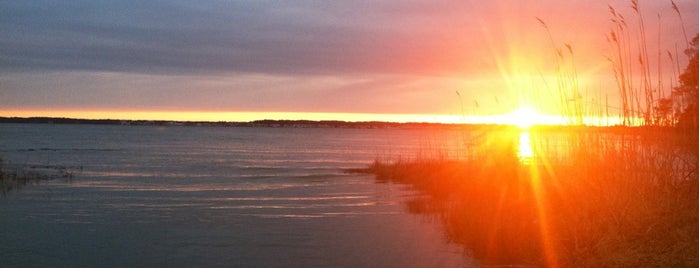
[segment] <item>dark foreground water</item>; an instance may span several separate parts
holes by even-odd
[[[363,167],[377,157],[413,156],[428,153],[429,149],[444,153],[434,141],[449,140],[460,133],[445,131],[382,129],[315,129],[62,125],[0,124],[0,156],[6,169],[39,166],[50,171],[58,167],[67,167],[74,175],[71,181],[57,179],[26,187],[0,198],[0,266],[5,267],[270,267],[461,267],[475,264],[462,254],[461,247],[446,242],[439,222],[407,212],[405,201],[417,195],[405,186],[376,183],[372,176],[343,174],[341,169]]]

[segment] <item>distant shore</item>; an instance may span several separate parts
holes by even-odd
[[[405,123],[374,121],[357,122],[334,120],[322,120],[318,121],[310,120],[258,120],[246,122],[216,121],[186,121],[164,120],[132,120],[110,119],[86,119],[72,118],[50,117],[0,117],[0,123],[50,124],[81,124],[104,125],[145,125],[168,126],[211,126],[234,127],[279,127],[302,128],[412,128],[437,127],[441,128],[459,126],[456,124],[432,123],[423,123],[419,122],[409,123]]]
[[[401,128],[408,129],[448,129],[471,130],[505,130],[512,129],[521,130],[517,126],[493,124],[469,124],[447,123],[417,122],[405,122],[363,121],[359,122],[334,120],[272,120],[268,119],[245,122],[219,121],[186,121],[164,120],[133,120],[111,119],[88,119],[53,117],[0,117],[0,124],[63,124],[86,125],[111,125],[158,126],[199,126],[222,127],[261,127],[284,128],[340,128],[373,129]],[[665,127],[641,126],[637,127],[621,126],[609,126],[535,125],[523,130],[541,131],[571,131],[616,132],[641,131],[651,129],[660,129],[671,130],[677,128]]]

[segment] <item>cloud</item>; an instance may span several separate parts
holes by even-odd
[[[533,18],[538,15],[549,22],[561,42],[578,41],[580,31],[570,31],[571,27],[602,28],[607,20],[606,1],[585,2],[493,1],[433,1],[419,0],[397,1],[313,1],[309,0],[283,1],[241,1],[219,0],[197,1],[173,0],[140,1],[78,0],[69,1],[28,0],[24,1],[3,1],[0,6],[0,71],[33,70],[87,70],[141,73],[182,74],[221,72],[245,72],[279,74],[396,73],[449,75],[466,73],[494,67],[493,58],[507,50],[507,46],[543,45],[542,30]],[[679,6],[687,6],[689,15],[696,6],[679,1]],[[644,9],[663,10],[650,2]],[[600,42],[605,30],[597,29]],[[625,2],[617,1],[615,5],[626,6]],[[690,31],[698,26],[689,24]]]
[[[445,112],[458,103],[454,101],[455,90],[463,89],[459,80],[448,78],[397,75],[329,76],[300,76],[233,73],[212,76],[194,75],[160,75],[105,72],[84,72],[70,71],[0,75],[0,107],[7,109],[35,108],[72,109],[79,108],[92,110],[107,109],[152,110],[258,111],[338,112],[407,113],[433,113],[437,111]]]
[[[0,34],[4,37],[0,42],[0,66],[3,70],[32,69],[117,71],[141,73],[233,71],[275,73],[380,72],[402,72],[443,71],[460,66],[466,55],[461,51],[468,35],[463,35],[469,12],[469,5],[447,2],[440,4],[424,1],[211,1],[83,1],[28,0],[3,2],[0,7]]]
[[[376,0],[372,1],[268,0],[154,0],[150,1],[132,0],[25,0],[0,1],[0,105],[7,107],[77,107],[127,109],[160,109],[278,111],[391,112],[460,112],[453,91],[460,90],[467,105],[477,99],[483,108],[495,97],[516,100],[517,91],[504,85],[504,76],[512,74],[538,75],[552,69],[553,54],[548,37],[534,17],[546,20],[558,47],[568,42],[575,48],[578,71],[582,75],[612,74],[603,64],[607,46],[603,38],[609,29],[608,0],[580,1],[499,0],[487,1]],[[674,42],[683,40],[677,18],[667,3],[643,1],[647,28],[655,31],[657,12],[662,14],[663,34],[677,38],[663,41],[663,47],[674,47]],[[690,36],[699,31],[698,22],[687,19],[699,11],[695,0],[678,0]],[[633,17],[627,0],[612,0],[611,4],[624,11],[629,21]],[[656,38],[650,33],[651,50]],[[610,96],[615,94],[612,84]]]

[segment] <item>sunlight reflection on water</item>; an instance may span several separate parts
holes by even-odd
[[[531,163],[534,157],[534,152],[532,148],[531,139],[529,132],[520,132],[518,143],[519,142],[517,153],[517,156],[520,162],[524,164],[528,164]]]

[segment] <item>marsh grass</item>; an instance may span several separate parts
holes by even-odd
[[[464,245],[474,257],[488,264],[532,264],[552,267],[649,266],[699,266],[699,185],[696,172],[697,154],[684,134],[668,128],[613,128],[559,131],[554,138],[544,132],[532,133],[533,159],[524,162],[518,154],[517,133],[497,138],[498,142],[482,142],[469,158],[456,160],[447,159],[378,160],[361,171],[374,174],[377,182],[409,184],[426,196],[406,203],[411,213],[435,216],[442,223],[450,241]],[[547,150],[564,150],[563,157],[547,158]],[[553,147],[546,144],[560,144]]]
[[[40,183],[42,181],[57,179],[63,179],[69,182],[74,177],[74,172],[66,167],[60,166],[31,166],[23,168],[19,167],[8,168],[4,163],[2,158],[0,158],[0,195],[5,195],[12,191],[18,190],[28,185],[32,185]]]

